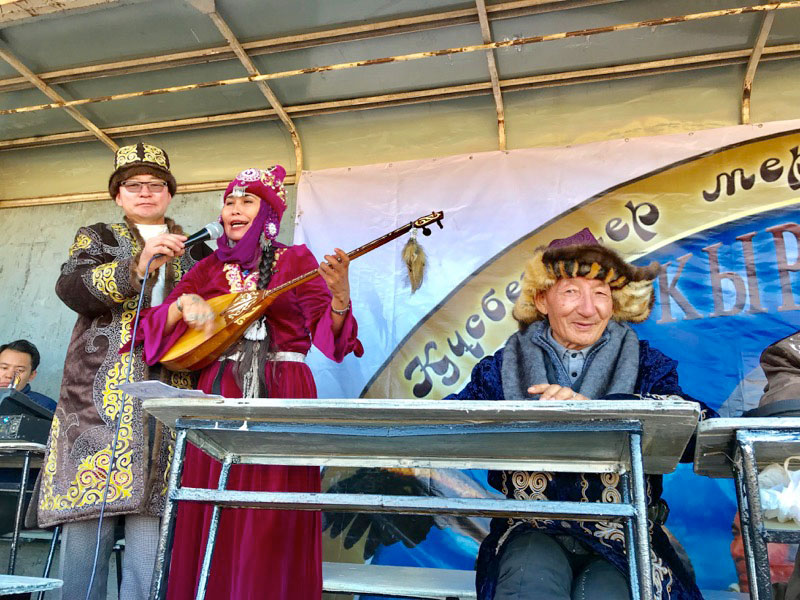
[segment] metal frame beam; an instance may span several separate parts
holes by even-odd
[[[503,92],[510,92],[663,74],[682,71],[745,64],[752,53],[752,48],[739,50],[601,67],[500,80],[499,85]],[[437,88],[412,90],[407,92],[369,96],[284,107],[286,112],[295,118],[452,99],[487,94],[492,91],[489,81],[469,84]],[[241,124],[276,119],[277,115],[273,109],[264,109],[107,128],[102,131],[110,137],[128,137]],[[0,151],[89,141],[93,139],[89,132],[78,131],[50,135],[0,140]],[[764,48],[762,61],[800,58],[800,44],[789,44]]]
[[[741,104],[741,120],[742,124],[749,124],[751,113],[751,98],[753,81],[757,67],[763,53],[765,45],[775,17],[775,12],[769,12],[764,15],[758,35],[748,62],[743,84]]]
[[[209,17],[225,39],[250,76],[257,77],[261,74],[247,53],[238,39],[222,16],[216,11],[215,0],[189,0],[193,5]],[[265,81],[256,81],[257,86],[288,131],[294,149],[295,161],[295,171],[299,177],[302,172],[303,164],[303,154],[301,141],[295,125],[274,93]]]
[[[494,50],[487,50],[486,53],[493,96],[497,115],[498,129],[498,146],[500,150],[506,150],[506,130],[504,108],[497,67],[494,54]],[[482,38],[485,44],[492,43],[492,36],[486,7],[485,0],[476,0]]]
[[[64,110],[75,120],[94,135],[94,136],[115,152],[118,148],[117,144],[97,127],[96,125],[74,108],[66,105],[67,101],[43,81],[6,48],[0,46],[0,57],[32,84],[48,97],[56,103],[63,106]]]
[[[800,0],[790,1],[726,9],[632,22],[609,26],[590,28],[461,47],[412,53],[402,55],[297,69],[273,73],[176,86],[90,98],[0,110],[0,115],[5,115],[129,99],[158,95],[177,93],[199,89],[237,85],[246,83],[279,79],[308,74],[352,69],[396,62],[404,62],[442,56],[520,46],[576,37],[581,37],[660,26],[752,13],[767,13],[773,11],[800,8]]]
[[[242,43],[242,47],[249,56],[254,56],[320,46],[329,44],[377,38],[386,36],[475,23],[479,22],[477,9],[469,9],[424,14],[419,16],[388,20],[286,36],[258,40]],[[195,50],[107,63],[86,65],[40,73],[38,77],[51,84],[62,83],[171,68],[182,66],[235,59],[236,55],[229,46],[218,46]],[[488,6],[487,13],[495,20],[619,2],[623,0],[516,0]],[[30,88],[30,83],[21,77],[0,79],[0,92]]]

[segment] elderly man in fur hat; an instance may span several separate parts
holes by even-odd
[[[625,262],[612,250],[599,244],[587,228],[569,238],[554,241],[546,248],[539,248],[526,265],[521,294],[512,313],[521,327],[496,354],[479,361],[466,388],[451,398],[492,400],[509,399],[575,400],[633,398],[646,394],[671,394],[687,397],[678,384],[677,363],[640,339],[628,323],[642,323],[649,315],[653,301],[653,282],[660,266],[636,267]],[[623,526],[619,523],[536,519],[523,521],[493,519],[490,532],[479,551],[476,582],[479,600],[587,599],[610,600],[629,598]],[[615,502],[623,497],[618,474],[491,472],[488,480],[497,489],[512,499]],[[700,591],[670,543],[662,526],[667,506],[661,499],[661,476],[649,476],[648,487],[651,527],[654,599],[701,599]],[[703,405],[704,416],[712,413]]]
[[[120,392],[117,386],[128,381],[129,353],[120,354],[120,349],[129,339],[139,291],[145,286],[144,306],[159,304],[181,277],[199,260],[211,253],[203,244],[184,252],[185,237],[180,227],[165,215],[176,189],[167,154],[158,147],[142,143],[118,149],[108,187],[111,199],[122,209],[124,223],[98,223],[79,228],[56,284],[56,294],[78,316],[67,352],[60,395],[53,420],[40,480],[38,523],[43,527],[62,525],[59,578],[65,581],[59,598],[104,600],[115,524],[124,520],[126,546],[120,597],[129,600],[147,599],[152,577],[172,445],[171,435],[142,410],[140,401]],[[148,366],[138,350],[131,363],[132,381],[160,378],[177,387],[192,387],[188,373],[159,372]],[[99,560],[93,574],[93,560],[100,513],[106,504],[100,536]],[[118,412],[123,411],[114,464],[109,468]],[[161,255],[146,272],[147,262],[155,255]],[[91,595],[86,594],[93,575]]]

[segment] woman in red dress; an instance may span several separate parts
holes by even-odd
[[[142,321],[146,362],[154,365],[188,328],[203,329],[213,323],[214,314],[206,299],[233,292],[272,288],[316,268],[321,276],[278,296],[265,313],[222,358],[200,371],[199,389],[229,397],[315,398],[317,390],[310,370],[303,360],[312,343],[326,356],[339,363],[348,352],[363,355],[350,305],[347,254],[338,248],[319,265],[305,245],[286,246],[274,241],[285,208],[284,169],[278,165],[267,170],[246,169],[227,186],[221,217],[224,231],[215,253],[197,264],[179,283],[161,306],[152,309]],[[316,512],[228,509],[222,511],[206,596],[215,600],[319,600],[321,596],[321,546],[320,515]],[[184,600],[195,597],[212,506],[179,502],[168,586],[168,600]],[[320,475],[318,467],[234,465],[230,471],[227,489],[258,491],[320,492]],[[189,444],[186,454],[182,486],[216,488],[221,464]]]

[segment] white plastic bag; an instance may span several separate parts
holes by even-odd
[[[776,519],[780,522],[793,520],[800,525],[800,470],[790,471],[788,466],[792,460],[800,460],[800,456],[792,456],[787,458],[782,466],[776,463],[767,466],[758,476],[761,504],[764,516],[768,519]]]

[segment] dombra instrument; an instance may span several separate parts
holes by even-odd
[[[215,361],[229,348],[240,339],[248,327],[261,316],[278,296],[318,276],[319,272],[315,269],[272,289],[258,290],[227,294],[206,300],[218,317],[215,318],[213,332],[209,336],[205,331],[190,329],[183,334],[161,359],[161,363],[173,370],[199,370]],[[359,257],[399,237],[414,228],[422,229],[424,235],[430,235],[429,226],[435,223],[442,229],[443,212],[435,211],[407,224],[348,253],[351,260]]]

